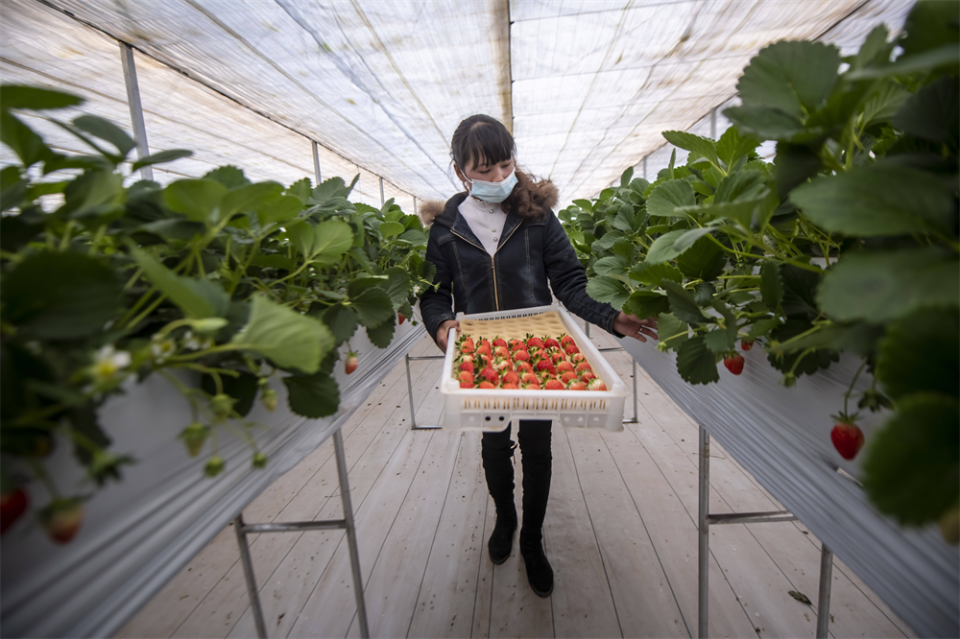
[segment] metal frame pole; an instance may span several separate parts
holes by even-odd
[[[247,533],[241,512],[234,521],[234,526],[236,534],[250,602],[258,638],[267,639],[267,632],[258,593],[252,560],[247,539]]]
[[[418,216],[418,206],[417,199],[414,195],[413,200],[414,212],[415,213],[413,214]]]
[[[700,425],[699,448],[699,502],[698,525],[699,547],[698,562],[699,566],[698,593],[698,638],[705,639],[708,635],[709,552],[709,463],[710,441],[709,433]]]
[[[361,637],[365,639],[369,638],[369,633],[365,603],[362,575],[360,566],[356,532],[347,471],[347,464],[340,430],[338,429],[333,435],[341,493],[344,515],[346,532],[354,583]]]
[[[410,361],[440,360],[445,359],[445,356],[426,356],[412,357],[407,354],[405,356],[406,377],[408,388],[408,400],[411,416],[411,430],[429,430],[442,428],[442,425],[419,425],[416,423],[412,384],[412,377],[410,371]]]
[[[644,156],[642,163],[643,169],[642,168],[643,173],[643,177],[646,181],[647,177],[647,156]]]
[[[818,615],[816,635],[817,639],[826,639],[829,635],[830,605],[832,582],[833,552],[824,544],[822,544],[819,591],[818,602]]]
[[[312,153],[313,157],[316,181],[316,185],[319,185],[321,182],[321,170],[320,166],[318,149],[318,145],[316,141],[311,140]]]
[[[385,201],[383,181],[382,175],[379,179],[380,195],[381,207],[384,205]]]
[[[716,107],[711,110],[710,121],[711,139],[716,140],[717,138],[717,111]]]
[[[121,58],[128,100],[137,147],[138,160],[148,156],[149,152],[140,96],[135,64],[132,46],[120,41]],[[140,169],[141,179],[153,181],[152,167],[146,166]]]

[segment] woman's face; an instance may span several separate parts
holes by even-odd
[[[508,159],[491,165],[482,159],[478,162],[471,162],[464,172],[460,167],[455,167],[458,176],[463,182],[477,180],[496,183],[501,182],[508,177],[515,167],[515,162],[513,157]]]

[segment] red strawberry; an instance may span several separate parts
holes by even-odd
[[[562,334],[559,341],[560,345],[564,347],[575,343],[574,339],[570,335]]]
[[[572,355],[570,359],[573,363],[578,364],[586,361],[585,356],[579,352]]]
[[[398,312],[398,324],[401,325],[403,324],[406,318],[404,314],[402,312]]]
[[[592,368],[588,362],[583,361],[578,364],[575,369],[578,372],[592,372]]]
[[[555,379],[551,379],[546,382],[544,389],[549,390],[565,390],[565,384],[559,380]]]
[[[724,364],[731,373],[735,375],[739,375],[742,373],[744,366],[744,358],[735,352],[724,356],[723,361]]]
[[[500,377],[498,372],[494,368],[488,367],[481,372],[481,377],[487,381],[495,385],[499,383]]]
[[[518,362],[525,361],[530,361],[530,354],[525,350],[518,350],[513,353],[513,359]]]
[[[488,381],[483,381],[479,384],[478,388],[483,389],[495,389],[496,387],[494,384]]]
[[[533,366],[527,361],[520,361],[517,365],[517,369],[522,372],[533,372]]]
[[[84,514],[82,499],[76,498],[58,498],[39,513],[42,524],[52,541],[62,544],[68,543],[76,534],[82,522]]]
[[[465,382],[461,381],[460,384],[460,388],[463,389],[471,389],[475,387],[473,383],[471,382]]]
[[[854,459],[864,444],[865,439],[862,431],[856,424],[842,421],[835,425],[831,431],[831,439],[836,449],[844,459],[850,460]]]
[[[533,348],[528,351],[530,359],[533,360],[541,359],[547,356],[546,352],[540,348]]]
[[[752,348],[754,344],[754,340],[742,340],[741,345],[743,351],[748,351]]]
[[[476,349],[473,339],[469,337],[466,337],[460,347],[460,351],[467,354],[474,353]]]
[[[604,382],[600,378],[596,378],[591,380],[587,385],[587,389],[593,391],[606,391],[607,388]]]
[[[544,342],[540,338],[536,337],[529,337],[526,342],[528,349],[538,348],[542,348],[544,346]]]
[[[26,493],[21,488],[17,488],[7,494],[0,495],[0,534],[6,531],[14,522],[18,518],[25,512],[28,506],[28,498]]]
[[[483,354],[489,357],[492,356],[492,351],[490,346],[488,342],[485,342],[478,347],[476,353]]]
[[[488,349],[492,348],[492,345],[490,341],[486,339],[481,338],[480,343],[480,347],[485,347]]]
[[[561,377],[561,381],[565,383],[569,383],[573,381],[579,381],[575,372],[569,371],[562,373]]]
[[[547,359],[542,359],[537,362],[536,366],[536,370],[543,371],[554,372],[555,370],[553,363]]]
[[[565,360],[565,358],[563,354],[559,352],[555,352],[551,354],[550,358],[553,363],[556,364]]]
[[[507,348],[508,344],[507,343],[504,339],[500,338],[495,338],[492,344],[493,347],[502,347]]]
[[[534,382],[532,383],[524,383],[521,387],[525,390],[541,390],[539,383]]]
[[[463,361],[459,366],[459,371],[467,371],[472,373],[476,370],[472,361]]]
[[[509,349],[505,346],[498,346],[494,349],[493,354],[496,358],[497,357],[509,358],[510,354]]]
[[[501,387],[501,389],[509,390],[513,390],[520,389],[518,385],[514,383],[504,383]]]
[[[353,351],[349,351],[346,358],[344,363],[345,369],[345,373],[349,375],[353,373],[357,369],[358,365],[357,353]]]
[[[565,361],[560,361],[556,367],[558,372],[563,373],[568,371],[572,372],[575,371],[575,367],[571,362]]]
[[[530,384],[531,383],[539,383],[537,376],[531,372],[527,372],[522,375],[521,380],[524,383]]]
[[[544,348],[560,348],[560,343],[556,339],[548,338],[543,341]]]
[[[512,371],[507,371],[503,376],[502,381],[506,384],[518,384],[520,380],[519,376],[516,372]]]
[[[509,347],[511,351],[526,350],[527,346],[523,340],[517,339],[516,338],[509,341]]]
[[[585,382],[589,382],[592,380],[596,379],[596,377],[592,371],[587,370],[581,373],[580,379]]]
[[[584,382],[580,381],[575,381],[570,383],[567,390],[573,390],[580,391],[587,390],[587,386]]]
[[[459,381],[462,383],[466,382],[472,385],[474,382],[474,376],[472,371],[468,371],[464,370],[465,371],[461,371],[458,377]]]
[[[566,346],[564,351],[566,354],[571,356],[579,353],[579,349],[575,344],[571,343]]]
[[[497,358],[492,365],[494,369],[501,373],[505,371],[512,370],[512,364],[509,359]]]

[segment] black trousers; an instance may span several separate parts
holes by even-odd
[[[552,473],[551,420],[518,420],[518,438],[523,473],[522,520],[520,539],[521,548],[526,544],[540,543],[542,537],[542,529],[549,493]],[[510,517],[514,510],[514,471],[512,461],[514,443],[510,438],[512,427],[512,423],[502,432],[484,432],[482,436],[482,460],[489,492],[496,505],[498,516]]]

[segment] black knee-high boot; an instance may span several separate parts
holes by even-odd
[[[552,473],[551,432],[551,422],[540,420],[524,422],[518,429],[518,440],[520,445],[523,474],[523,495],[522,499],[523,519],[520,534],[520,548],[531,588],[538,596],[547,597],[552,593],[554,581],[552,568],[543,551],[542,542],[542,528],[548,500]]]
[[[517,528],[518,522],[515,505],[513,456],[514,442],[510,440],[510,426],[506,430],[498,433],[487,432],[482,435],[482,460],[488,489],[496,507],[496,523],[488,543],[488,548],[491,561],[499,565],[506,561],[512,550],[513,535]]]

